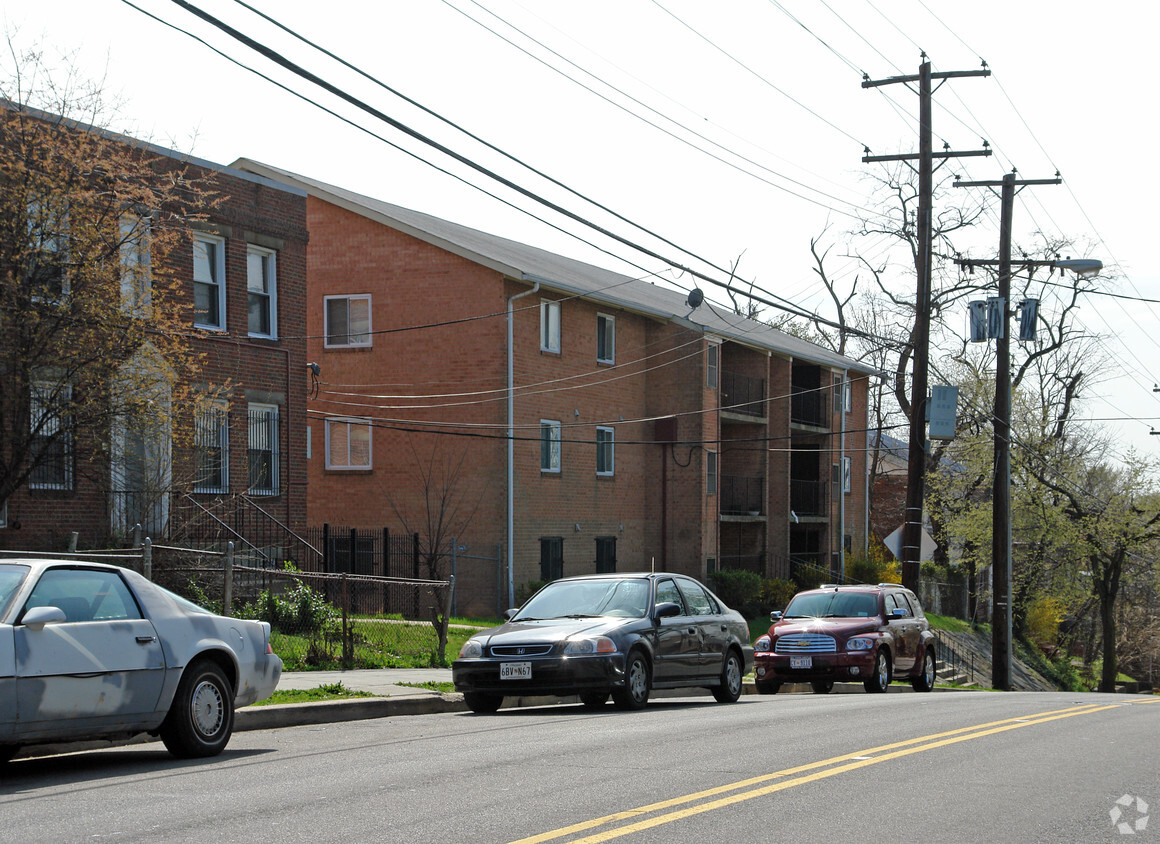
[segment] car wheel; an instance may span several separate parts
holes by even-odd
[[[916,677],[912,679],[912,687],[919,692],[930,692],[934,687],[936,679],[936,673],[937,669],[933,651],[927,649],[924,654],[921,673]]]
[[[620,710],[638,710],[644,708],[647,703],[650,691],[651,681],[651,671],[647,659],[641,651],[635,650],[629,653],[626,664],[625,673],[625,684],[623,688],[614,690],[612,694],[614,703]]]
[[[834,681],[822,681],[820,682],[812,682],[811,685],[812,689],[815,694],[827,694],[831,692],[834,686]]]
[[[758,693],[771,695],[778,693],[782,684],[780,681],[756,681],[755,686]]]
[[[722,671],[720,685],[713,687],[713,695],[718,702],[727,703],[737,702],[741,694],[743,681],[741,660],[736,651],[730,649],[727,653]]]
[[[889,651],[885,648],[880,648],[876,653],[874,672],[871,678],[864,682],[864,686],[867,692],[876,693],[883,693],[887,691],[891,677],[891,668],[889,656]]]
[[[188,666],[182,677],[168,713],[159,730],[160,737],[171,754],[180,758],[210,757],[218,754],[224,749],[232,734],[234,722],[233,689],[223,670],[215,663],[207,659],[200,659]]]
[[[464,700],[469,709],[473,712],[479,714],[486,714],[495,713],[499,709],[502,702],[502,695],[491,694],[476,692],[464,692]]]
[[[591,709],[603,707],[609,696],[609,691],[603,691],[595,692],[593,691],[586,691],[579,694],[580,699],[584,706]]]

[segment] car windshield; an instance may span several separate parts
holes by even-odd
[[[863,618],[877,615],[877,600],[873,593],[826,592],[820,593],[802,594],[794,597],[784,612],[783,618],[819,617]]]
[[[9,601],[22,581],[29,571],[29,567],[25,565],[0,564],[0,615],[6,610]]]
[[[525,603],[514,617],[513,621],[575,617],[593,617],[610,616],[632,618],[645,617],[648,607],[649,585],[646,579],[595,579],[593,580],[556,581],[549,584]]]

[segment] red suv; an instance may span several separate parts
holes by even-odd
[[[935,682],[935,637],[914,593],[896,584],[847,586],[826,585],[796,594],[783,612],[771,612],[772,627],[754,643],[755,684],[759,693],[774,695],[785,682],[810,682],[815,693],[829,693],[836,681],[862,681],[867,692],[885,692],[892,679],[908,678],[916,691],[931,691]]]

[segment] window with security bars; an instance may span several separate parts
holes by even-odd
[[[561,469],[561,457],[562,427],[560,421],[548,420],[541,420],[540,426],[541,442],[541,471],[547,473],[559,473]]]
[[[596,537],[596,573],[612,573],[616,571],[616,537]]]
[[[280,495],[279,480],[279,419],[277,406],[271,405],[250,404],[248,416],[248,437],[249,493],[260,495]]]
[[[30,434],[33,465],[28,484],[31,489],[52,490],[71,490],[73,486],[73,436],[69,411],[72,394],[71,385],[49,382],[34,382],[30,391]]]
[[[197,456],[197,475],[193,491],[205,493],[228,493],[229,481],[229,452],[228,411],[226,407],[216,406],[199,413],[195,427],[195,445]]]
[[[540,542],[541,557],[540,568],[540,579],[546,582],[555,580],[563,576],[563,537],[541,537]]]

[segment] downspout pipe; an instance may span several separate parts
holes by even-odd
[[[540,290],[540,283],[537,279],[530,290],[513,295],[507,299],[506,318],[507,372],[507,461],[506,470],[507,478],[506,527],[508,587],[507,606],[514,607],[514,418],[514,332],[513,321],[515,300],[534,294]]]
[[[839,583],[845,583],[845,550],[846,510],[845,486],[846,438],[846,410],[847,390],[851,390],[850,398],[852,407],[852,388],[849,382],[849,370],[845,369],[843,373],[840,397],[841,405],[841,418],[839,488],[840,503],[839,516],[839,552],[840,572]],[[853,467],[851,466],[850,477],[852,490],[853,482]]]

